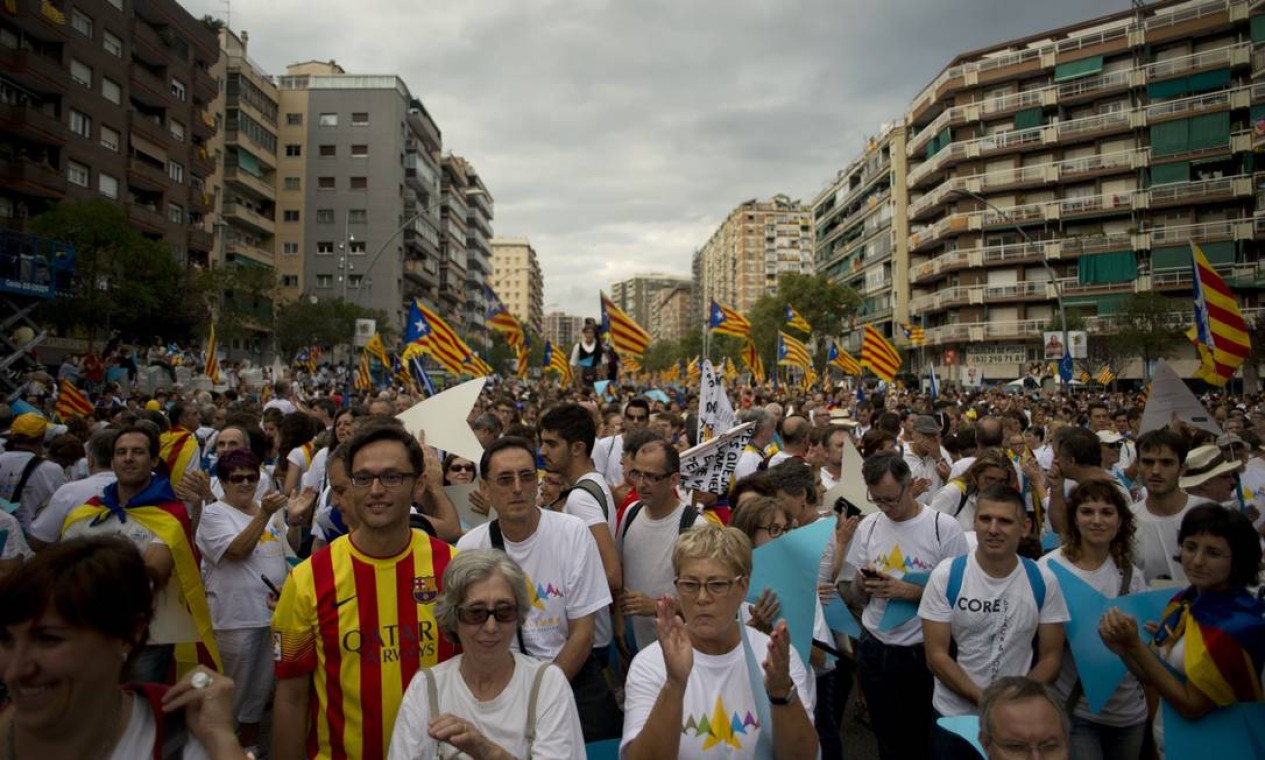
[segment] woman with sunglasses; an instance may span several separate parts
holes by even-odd
[[[741,530],[708,524],[691,529],[677,539],[672,562],[678,599],[666,595],[657,601],[657,642],[639,652],[630,667],[625,686],[625,721],[619,756],[628,760],[712,757],[718,744],[728,758],[816,758],[819,743],[811,718],[815,701],[815,686],[791,644],[784,620],[768,636],[739,623],[738,611],[747,593],[752,564],[751,542]]]
[[[510,646],[531,605],[525,573],[507,554],[495,549],[474,549],[455,555],[444,572],[441,596],[434,613],[443,636],[461,645],[462,653],[430,669],[419,670],[406,691],[396,720],[389,750],[389,760],[465,757],[484,758],[572,758],[584,756],[584,743],[574,698],[566,677],[558,667],[511,651]]]
[[[455,454],[449,453],[444,457],[442,465],[443,477],[443,486],[474,483],[477,478],[476,466],[473,461],[463,458]]]
[[[228,450],[217,462],[217,474],[225,495],[205,508],[197,532],[196,543],[203,558],[203,580],[216,638],[226,672],[237,685],[234,708],[242,744],[249,749],[258,742],[259,723],[273,684],[271,612],[267,605],[270,589],[280,588],[288,574],[283,544],[286,540],[285,509],[288,500],[277,491],[269,491],[257,501],[256,490],[261,474],[259,459],[248,448]]]

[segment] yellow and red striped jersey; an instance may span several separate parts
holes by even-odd
[[[440,635],[434,616],[434,606],[439,597],[443,572],[457,550],[415,529],[408,549],[393,557],[377,558],[357,550],[350,537],[340,538],[296,567],[283,589],[273,619],[275,673],[279,679],[311,676],[307,754],[308,758],[377,760],[385,757],[402,697],[418,668],[432,666],[455,655],[455,647]]]

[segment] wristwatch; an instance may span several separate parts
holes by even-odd
[[[776,706],[786,706],[791,705],[798,701],[798,692],[793,684],[786,696],[779,698],[768,694],[769,704]]]

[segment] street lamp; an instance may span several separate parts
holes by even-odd
[[[1050,278],[1055,287],[1055,293],[1061,322],[1064,359],[1060,363],[1066,362],[1067,372],[1060,375],[1066,374],[1070,379],[1071,361],[1071,345],[1069,341],[1069,329],[1065,304],[1063,294],[1063,286],[1042,249],[1040,259]],[[1010,213],[1001,209],[977,193],[966,189],[955,189],[948,192],[949,196],[959,195],[968,197],[983,205],[1009,223],[1022,238],[1027,245],[1032,246],[1036,243],[1015,220]]]

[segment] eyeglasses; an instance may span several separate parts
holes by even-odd
[[[535,486],[537,483],[537,475],[535,470],[516,473],[505,473],[498,476],[492,480],[498,486],[504,488],[513,487],[518,481],[528,486]]]
[[[1123,442],[1116,442],[1115,443],[1105,444],[1101,444],[1105,447],[1115,450],[1120,450],[1123,446]]]
[[[757,526],[757,530],[763,530],[769,533],[771,537],[776,538],[789,531],[789,529],[782,525],[774,523]]]
[[[472,473],[476,471],[476,466],[472,463],[468,464],[451,464],[448,469],[451,472],[470,472]]]
[[[461,623],[469,625],[483,625],[491,615],[498,623],[511,623],[517,621],[519,617],[519,612],[516,605],[508,603],[499,603],[490,609],[484,606],[457,606],[458,619]]]
[[[893,507],[899,505],[904,498],[907,487],[907,484],[902,486],[900,493],[894,497],[875,497],[871,492],[867,490],[867,499],[873,504],[877,506],[882,506]]]
[[[237,485],[251,483],[257,483],[260,479],[260,475],[257,473],[247,473],[245,474],[237,474],[231,475],[227,478],[227,482]]]
[[[740,575],[732,579],[711,579],[703,582],[693,579],[686,579],[678,578],[674,579],[674,584],[679,594],[684,597],[696,597],[704,587],[710,596],[721,596],[726,594],[730,591],[734,584],[744,577]]]
[[[625,419],[629,422],[644,422],[648,421],[649,417],[648,415],[634,415],[626,414]]]
[[[644,480],[653,483],[660,483],[669,478],[673,473],[651,473],[634,469],[627,472],[627,478],[634,481],[639,480]]]
[[[389,471],[382,473],[359,472],[351,474],[350,481],[354,487],[363,489],[371,487],[376,479],[385,489],[392,489],[398,487],[407,479],[415,478],[418,474],[410,472],[405,473]]]
[[[1027,758],[1032,756],[1034,751],[1038,757],[1052,756],[1064,749],[1064,743],[1056,738],[1033,744],[1014,741],[998,741],[995,746],[1005,757]]]

